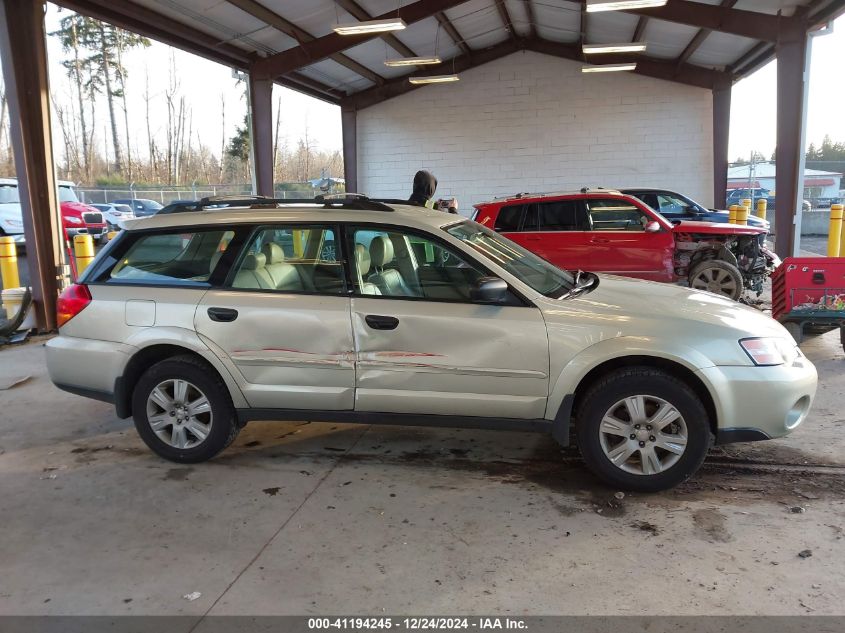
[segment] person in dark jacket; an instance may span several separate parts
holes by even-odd
[[[415,174],[413,184],[413,190],[409,200],[410,205],[434,208],[434,203],[433,198],[437,185],[437,179],[429,171],[421,170]]]

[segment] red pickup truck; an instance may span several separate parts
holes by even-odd
[[[579,193],[521,194],[476,205],[475,221],[493,229],[562,268],[603,272],[663,282],[688,281],[691,287],[718,293],[739,300],[745,288],[760,294],[764,280],[779,263],[779,258],[765,246],[766,229],[742,225],[687,221],[672,223],[637,198],[616,191],[583,189]]]

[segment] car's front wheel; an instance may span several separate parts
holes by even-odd
[[[158,455],[168,460],[185,463],[201,462],[212,458],[234,441],[239,431],[234,408],[226,386],[209,365],[191,356],[179,356],[156,363],[143,374],[135,386],[132,403],[135,426],[143,441]]]
[[[654,492],[670,488],[686,480],[701,466],[711,441],[708,415],[698,396],[683,382],[661,370],[647,367],[632,367],[613,371],[593,385],[585,395],[576,414],[576,432],[580,452],[588,467],[601,479],[612,486],[627,490]]]
[[[742,295],[744,288],[742,276],[739,270],[732,264],[723,260],[712,259],[703,262],[695,266],[689,274],[689,284],[692,289],[704,290],[721,295],[733,300],[738,300]]]

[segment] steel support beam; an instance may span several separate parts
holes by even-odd
[[[353,193],[358,191],[357,148],[357,110],[349,107],[342,107],[341,112],[343,157],[344,163],[344,168],[345,190]]]
[[[529,23],[529,35],[532,39],[538,37],[536,26],[537,26],[537,22],[536,15],[533,4],[533,0],[523,0],[527,18]]]
[[[713,130],[713,207],[718,209],[723,206],[726,199],[729,140],[732,85],[730,81],[724,81],[715,86],[712,91],[713,104],[712,108]]]
[[[56,303],[63,264],[62,246],[59,238],[57,188],[52,150],[47,62],[43,0],[0,0],[0,57],[9,107],[11,139],[20,196],[36,321],[40,332],[56,329]]]
[[[299,46],[257,61],[252,68],[263,78],[270,78],[286,74],[325,59],[330,56],[381,36],[381,33],[369,33],[357,35],[342,35],[332,33],[309,42],[302,42]],[[439,12],[461,4],[467,0],[418,0],[373,18],[377,20],[389,19],[399,17],[410,24],[432,17]]]
[[[805,22],[790,22],[781,29],[776,49],[777,61],[777,117],[775,203],[775,251],[782,257],[793,255],[795,248],[795,224],[800,222],[803,198],[803,160],[805,140],[806,94],[809,81],[808,55],[809,41]]]
[[[436,18],[440,25],[446,32],[453,41],[461,50],[465,54],[469,54],[471,50],[464,40],[462,35],[459,33],[454,25],[445,14],[443,11],[436,13],[434,17]]]
[[[251,150],[253,162],[253,188],[255,194],[270,197],[274,197],[273,148],[272,119],[272,94],[273,82],[268,79],[261,79],[249,74],[249,114],[251,137]]]
[[[776,41],[780,23],[792,19],[773,15],[715,5],[708,5],[687,0],[672,0],[662,7],[638,9],[626,9],[625,12],[645,17],[663,20],[700,28],[723,32],[764,41]]]
[[[505,0],[494,0],[501,20],[502,20],[503,24],[508,32],[510,38],[516,38],[517,36],[511,17],[505,3]]]

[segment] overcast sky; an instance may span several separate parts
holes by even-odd
[[[146,151],[146,138],[143,93],[145,77],[149,73],[153,128],[163,130],[166,113],[164,97],[171,57],[175,61],[182,92],[193,109],[194,140],[198,135],[215,153],[219,152],[221,140],[220,98],[222,93],[226,101],[226,138],[233,136],[235,125],[242,121],[246,107],[243,95],[243,83],[239,87],[233,78],[231,69],[164,45],[155,43],[149,48],[126,55],[125,64],[129,70],[128,84],[130,131],[142,151]],[[814,38],[811,73],[807,142],[820,143],[826,133],[836,140],[845,141],[845,17],[837,20],[832,34]],[[729,154],[731,161],[756,149],[768,157],[775,147],[776,63],[773,62],[733,87]],[[342,145],[339,108],[284,88],[275,86],[274,100],[282,99],[282,136],[292,144],[305,134],[305,128],[321,150],[340,149]],[[64,57],[56,38],[49,37],[49,49],[52,91],[58,101],[70,98],[69,86],[61,61]],[[56,30],[63,11],[48,3],[47,30]],[[99,144],[103,143],[106,109],[103,103],[98,112]],[[57,148],[61,147],[59,133],[56,129]]]

